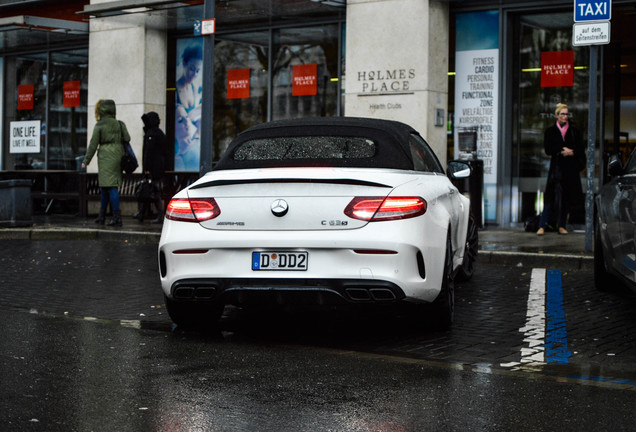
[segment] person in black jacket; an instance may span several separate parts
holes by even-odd
[[[586,161],[585,151],[580,133],[569,121],[569,113],[567,105],[560,103],[555,110],[556,122],[545,131],[544,138],[545,153],[551,158],[544,198],[544,207],[539,224],[537,235],[543,235],[553,212],[556,214],[559,234],[568,234],[566,226],[570,205],[581,196],[582,190],[579,172],[585,167]]]
[[[166,138],[164,133],[160,128],[160,119],[157,113],[152,111],[142,115],[142,120],[144,124],[144,135],[142,165],[143,171],[151,186],[148,196],[140,200],[141,206],[139,213],[135,215],[140,222],[143,222],[144,217],[150,208],[150,202],[154,203],[157,213],[157,217],[150,222],[153,223],[161,223],[163,220],[164,211],[161,198],[161,186],[164,175],[164,157],[166,145]]]

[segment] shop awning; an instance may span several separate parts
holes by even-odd
[[[58,19],[32,16],[26,15],[20,15],[0,18],[0,31],[4,31],[32,29],[51,31],[68,32],[79,34],[88,33],[89,29],[88,23],[84,22]]]

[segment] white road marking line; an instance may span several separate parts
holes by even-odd
[[[513,367],[523,365],[545,365],[545,349],[546,327],[545,307],[546,277],[546,269],[542,268],[536,268],[532,270],[527,305],[526,324],[518,330],[525,335],[523,341],[528,345],[521,348],[521,358],[520,362],[501,363],[501,367]]]

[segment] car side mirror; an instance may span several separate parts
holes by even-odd
[[[624,169],[621,161],[618,155],[612,155],[608,161],[607,170],[610,176],[613,177],[622,175],[624,173]]]
[[[450,161],[447,167],[447,171],[448,175],[451,179],[462,179],[467,178],[471,175],[472,169],[469,164],[459,161]]]

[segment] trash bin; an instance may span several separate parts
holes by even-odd
[[[470,206],[470,210],[478,227],[483,229],[484,223],[484,211],[483,188],[483,160],[474,159],[470,160],[458,160],[461,162],[466,163],[471,166],[471,173],[468,178],[456,179],[452,181],[461,193],[469,197],[471,201]]]
[[[32,181],[26,180],[8,180],[0,181],[0,227],[6,227],[29,226],[33,225],[31,195],[31,189]]]

